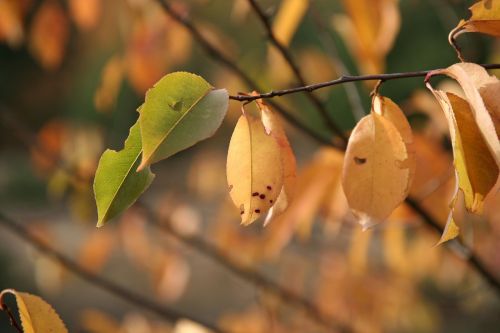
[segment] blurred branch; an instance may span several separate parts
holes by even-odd
[[[271,25],[267,16],[259,5],[256,0],[248,0],[252,8],[257,15],[265,29],[269,40],[281,54],[286,61],[293,72],[300,85],[304,86],[307,85],[303,74],[299,67],[292,57],[291,53],[288,50],[276,37],[274,33]],[[318,97],[313,94],[312,91],[304,90],[306,92],[309,99],[319,112],[325,122],[330,128],[342,141],[346,145],[348,140],[341,128],[331,119],[326,108],[325,107]]]
[[[227,57],[207,40],[189,18],[173,9],[173,8],[167,0],[156,0],[157,2],[170,17],[186,28],[193,38],[212,59],[225,67],[232,72],[238,77],[251,89],[258,91],[260,91],[258,84],[233,60]],[[274,102],[268,103],[275,108],[290,124],[299,129],[312,138],[321,144],[332,145],[336,147],[341,146],[332,142],[331,138],[326,138],[307,126],[303,124],[303,122],[295,117],[291,111],[287,110],[281,105]]]
[[[424,77],[431,72],[437,70],[442,70],[440,69],[434,69],[432,70],[428,70],[397,73],[380,74],[351,76],[342,76],[339,78],[329,81],[293,88],[280,90],[274,90],[270,92],[256,95],[243,95],[241,94],[228,96],[230,99],[240,101],[248,102],[259,99],[269,99],[275,97],[306,91],[311,91],[350,82],[362,81],[379,80],[383,82],[385,81],[408,78]],[[500,68],[500,64],[481,64],[486,69],[496,69]]]
[[[316,304],[268,278],[259,272],[254,270],[247,266],[243,265],[225,254],[214,245],[208,242],[203,238],[196,235],[187,235],[177,230],[172,225],[168,219],[160,219],[157,213],[143,202],[138,201],[137,203],[144,211],[149,218],[150,223],[156,228],[171,235],[185,245],[210,258],[227,269],[234,274],[247,282],[279,297],[283,303],[301,308],[307,316],[317,323],[334,332],[352,332],[349,328],[333,321],[325,316],[322,311]]]
[[[156,303],[113,282],[91,272],[82,267],[78,263],[49,245],[41,239],[33,234],[25,227],[19,223],[8,217],[4,213],[0,212],[0,224],[14,234],[37,249],[40,252],[55,259],[61,265],[82,279],[104,290],[129,302],[134,305],[148,310],[162,318],[170,322],[175,322],[180,319],[185,318],[197,323],[211,330],[216,333],[228,333],[215,325],[188,314],[182,313],[170,308],[165,307]]]

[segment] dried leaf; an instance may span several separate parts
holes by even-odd
[[[51,306],[42,299],[40,297],[11,289],[5,289],[0,294],[0,309],[3,310],[4,302],[3,298],[7,294],[11,294],[15,296],[24,333],[39,333],[43,332],[60,333],[66,333],[68,332],[64,324],[59,316]]]
[[[342,180],[344,191],[350,207],[361,219],[360,223],[367,228],[370,219],[377,221],[385,220],[391,213],[406,197],[408,193],[412,167],[409,155],[404,140],[396,127],[390,121],[373,111],[371,114],[361,119],[354,129],[349,140],[344,161]]]
[[[493,96],[497,96],[500,91],[500,86],[497,78],[488,74],[484,68],[479,65],[471,63],[459,63],[451,66],[446,69],[434,71],[428,75],[427,80],[434,75],[441,74],[448,75],[457,81],[463,89],[466,99],[469,104],[476,123],[491,153],[497,164],[500,165],[500,144],[496,129],[500,126],[500,124],[494,122],[498,120],[498,103]],[[488,102],[489,111],[485,103],[486,99]],[[483,93],[487,97],[483,101]]]
[[[248,225],[267,212],[276,201],[283,185],[283,168],[281,158],[281,150],[279,144],[273,136],[267,133],[265,128],[260,119],[249,114],[243,114],[237,123],[230,141],[227,160],[227,178],[231,197],[234,203],[240,210],[242,224]]]
[[[464,193],[466,207],[470,212],[480,214],[482,211],[484,199],[493,188],[499,176],[499,169],[484,140],[479,128],[475,122],[473,116],[469,103],[465,100],[451,93],[447,93],[433,90],[433,92],[440,103],[448,121],[453,148],[454,158],[454,164],[458,174],[459,187]]]
[[[140,116],[139,120],[141,132],[143,151],[142,162],[137,170],[141,170],[153,163],[171,156],[213,135],[220,126],[228,108],[228,92],[224,89],[215,90],[204,79],[194,74],[183,72],[176,72],[165,76],[148,91],[144,103],[139,110]]]
[[[461,20],[455,29],[450,33],[450,37],[453,38],[465,32],[477,32],[490,35],[497,37],[500,37],[500,0],[480,0],[469,8],[472,15],[468,20]]]

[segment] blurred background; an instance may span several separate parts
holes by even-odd
[[[96,211],[91,182],[100,156],[106,148],[120,149],[148,89],[166,73],[180,70],[198,73],[217,88],[227,88],[231,94],[251,90],[228,69],[213,61],[184,27],[178,24],[153,0],[0,0],[0,209],[88,269],[168,306],[216,323],[233,332],[325,332],[300,310],[287,304],[166,233],[153,228],[143,210],[135,206],[97,231]],[[240,112],[240,104],[232,101],[224,124],[214,137],[153,167],[157,179],[141,199],[179,230],[212,243],[232,261],[266,276],[315,302],[325,315],[360,332],[498,332],[500,325],[500,296],[468,266],[461,249],[445,245],[434,247],[440,237],[406,206],[399,207],[388,221],[363,232],[349,211],[339,183],[343,153],[324,147],[290,125],[286,128],[299,165],[297,197],[287,212],[264,229],[260,221],[247,228],[239,225],[239,213],[229,200],[224,169],[230,135]],[[442,68],[458,61],[446,35],[467,13],[472,1],[452,0],[276,0],[259,2],[273,21],[274,33],[290,50],[309,83],[331,80],[343,74],[366,74]],[[172,332],[173,325],[78,278],[0,227],[0,289],[11,288],[40,295],[56,308],[71,332],[107,333],[112,332]],[[286,63],[267,41],[265,31],[246,0],[169,0],[175,11],[191,19],[210,43],[243,68],[265,91],[296,86],[296,80]],[[414,130],[418,166],[411,192],[434,217],[444,224],[454,184],[451,151],[446,120],[420,78],[384,82],[380,92],[402,106]],[[474,249],[487,266],[500,279],[500,199],[498,195],[486,204],[484,217],[472,216],[459,206],[455,217],[463,226],[463,241]],[[347,133],[368,110],[374,81],[327,88],[316,92],[332,116]],[[465,58],[475,63],[500,63],[500,44],[495,39],[468,33],[458,39]],[[322,117],[302,94],[278,98],[303,123],[325,137],[332,136]],[[6,315],[0,314],[0,332],[13,332]],[[435,85],[456,89],[451,81],[436,79]],[[176,327],[178,333],[194,332]]]

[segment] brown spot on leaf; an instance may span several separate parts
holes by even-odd
[[[233,185],[229,185],[228,189],[229,193],[233,188]]]
[[[265,199],[266,196],[263,194],[262,193],[259,197],[261,198],[259,199]]]
[[[270,203],[274,203],[273,202],[272,198],[271,200],[269,200]]]
[[[254,197],[259,195],[259,193],[257,192],[253,192],[255,193],[252,193],[253,198]]]
[[[255,213],[260,213],[260,209],[255,209]]]
[[[361,165],[365,163],[366,163],[367,159],[366,158],[362,158],[358,157],[355,156],[354,158],[354,162],[359,165]]]
[[[269,184],[267,187],[268,190],[272,190],[272,188]]]

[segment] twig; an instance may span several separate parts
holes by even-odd
[[[10,309],[2,300],[0,303],[0,310],[5,311],[7,315],[9,318],[10,325],[15,328],[17,332],[22,333],[23,333],[23,330],[17,321],[15,317]]]
[[[96,286],[129,302],[134,305],[148,310],[162,318],[170,322],[175,322],[180,319],[185,318],[198,323],[217,333],[228,333],[214,324],[209,323],[201,319],[160,305],[113,282],[95,274],[85,269],[76,262],[61,252],[50,246],[45,242],[33,234],[25,227],[0,212],[0,224],[14,234],[34,247],[42,253],[53,258],[64,267],[79,277]]]
[[[180,232],[174,228],[168,219],[159,220],[158,215],[147,205],[142,202],[137,202],[138,206],[141,207],[149,218],[150,223],[156,228],[171,235],[181,242],[185,245],[210,258],[230,271],[237,276],[250,283],[279,297],[285,304],[293,305],[300,308],[314,321],[328,329],[337,332],[351,332],[350,328],[333,321],[325,316],[320,308],[314,303],[270,279],[258,272],[237,262],[226,255],[215,246],[204,239],[195,235],[187,235]]]
[[[273,90],[273,91],[256,95],[232,95],[228,97],[233,100],[248,102],[259,99],[269,99],[275,97],[306,91],[312,91],[323,88],[351,82],[361,81],[378,80],[386,81],[399,79],[421,77],[425,77],[426,75],[435,70],[423,70],[419,71],[396,73],[365,75],[353,76],[342,76],[339,78],[329,81],[293,88],[280,90]],[[500,68],[500,64],[481,64],[486,69],[496,69]]]
[[[252,8],[257,15],[265,29],[269,40],[278,50],[286,61],[293,72],[300,85],[304,86],[307,85],[304,75],[288,50],[276,37],[268,18],[262,9],[256,1],[257,0],[248,0]],[[327,110],[321,101],[310,91],[305,90],[309,99],[322,116],[325,122],[334,133],[343,141],[344,145],[347,144],[347,138],[343,131],[330,117]]]
[[[192,23],[190,19],[174,10],[167,0],[156,0],[157,2],[170,17],[186,28],[193,38],[211,58],[231,71],[243,81],[250,89],[259,91],[261,90],[258,85],[242,68],[238,66],[236,62],[228,58],[208,41],[201,33],[196,26]],[[286,119],[290,124],[299,129],[321,144],[330,145],[337,147],[342,145],[336,145],[331,139],[326,138],[304,124],[280,104],[273,102],[268,103]]]

